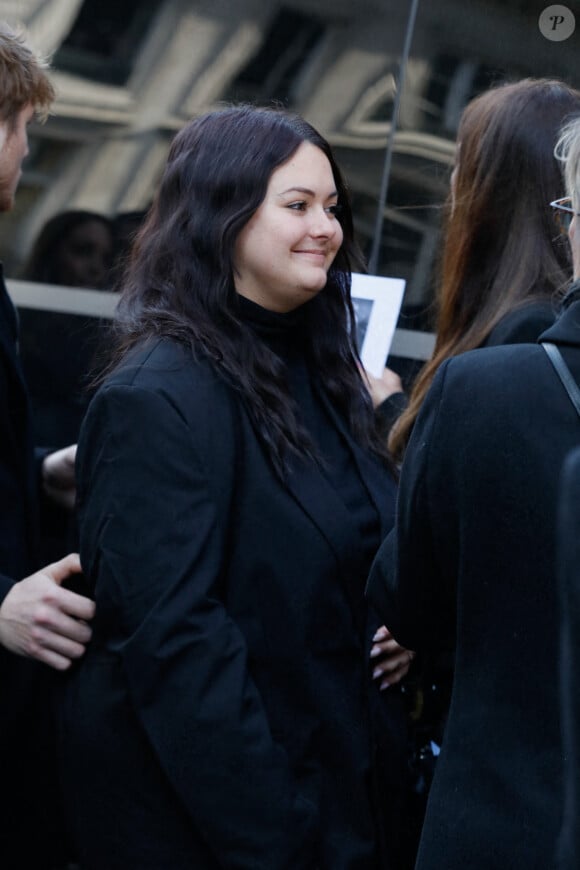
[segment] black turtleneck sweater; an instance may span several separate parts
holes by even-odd
[[[321,388],[317,383],[308,361],[305,323],[307,315],[308,303],[288,313],[273,312],[262,307],[240,295],[240,317],[264,344],[283,361],[286,367],[288,385],[290,394],[298,406],[302,424],[311,436],[321,461],[321,471],[332,486],[352,517],[354,527],[360,534],[365,558],[361,578],[362,583],[380,543],[380,525],[378,515],[359,473],[354,456],[346,438],[326,408],[318,392]]]

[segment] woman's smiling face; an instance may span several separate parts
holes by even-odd
[[[343,231],[337,216],[338,195],[330,163],[322,150],[307,141],[299,146],[290,159],[276,169],[271,175],[265,197],[256,212],[244,227],[236,240],[234,262],[234,279],[237,292],[267,309],[282,313],[290,311],[305,303],[325,287],[328,271],[342,243]]]

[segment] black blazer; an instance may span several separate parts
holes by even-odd
[[[400,644],[423,651],[455,646],[455,674],[449,718],[429,800],[417,866],[419,870],[551,867],[561,810],[562,750],[560,736],[557,665],[559,622],[555,569],[555,537],[559,474],[565,456],[580,439],[580,422],[543,349],[537,345],[513,345],[474,351],[443,364],[418,416],[402,469],[395,532],[382,544],[369,578],[369,594]],[[541,338],[558,344],[576,379],[580,382],[580,303],[574,302]]]
[[[577,870],[580,853],[580,797],[579,793],[580,781],[580,698],[578,690],[580,675],[580,460],[580,448],[576,448],[567,459],[563,468],[558,523],[558,572],[560,587],[560,611],[561,623],[560,646],[560,699],[565,766],[564,771],[564,798],[563,821],[559,841],[558,870]]]
[[[374,868],[376,830],[371,803],[373,755],[378,751],[368,710],[369,673],[360,549],[349,515],[329,482],[311,464],[297,463],[285,487],[280,483],[238,398],[205,363],[171,341],[158,341],[112,377],[93,399],[81,432],[77,465],[82,565],[96,599],[95,639],[79,667],[66,681],[62,709],[62,760],[66,802],[84,867],[105,870],[208,868],[326,868]],[[383,535],[392,526],[395,486],[390,475],[356,446],[336,419],[381,519]]]

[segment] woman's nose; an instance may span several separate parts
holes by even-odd
[[[321,207],[311,210],[311,234],[314,236],[332,237],[336,232],[338,223],[334,215],[331,214]]]

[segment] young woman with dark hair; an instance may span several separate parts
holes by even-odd
[[[98,613],[92,647],[65,687],[61,725],[65,798],[83,868],[128,870],[204,868],[367,870],[389,867],[404,791],[404,722],[398,694],[382,695],[370,684],[369,648],[378,624],[367,613],[362,589],[370,562],[394,515],[395,483],[390,461],[378,436],[353,337],[349,268],[359,262],[346,187],[326,141],[305,121],[286,112],[242,106],[215,111],[190,122],[174,140],[157,197],[133,247],[116,322],[116,353],[87,414],[79,442],[78,483],[82,564]],[[408,669],[410,654],[393,642],[386,658],[393,683]]]
[[[273,298],[274,310],[283,313],[311,299],[304,325],[308,350],[326,392],[341,411],[358,443],[389,460],[378,436],[358,369],[352,362],[359,358],[350,334],[354,315],[349,293],[351,264],[361,266],[361,257],[353,238],[352,218],[344,183],[327,142],[301,118],[241,108],[206,117],[183,131],[175,140],[157,202],[134,248],[118,315],[119,348],[124,352],[148,335],[164,335],[200,348],[243,397],[276,466],[281,470],[289,452],[312,454],[311,439],[298,420],[278,361],[268,346],[257,342],[240,309],[240,297],[234,276],[237,238],[264,198],[271,173],[295,153],[298,141],[312,144],[327,157],[335,183],[335,203],[327,213],[342,232],[343,241],[329,265],[324,294],[293,297],[290,304],[283,298]],[[222,138],[246,136],[250,144],[246,151],[237,149],[235,142]],[[199,143],[211,154],[214,165],[207,166],[205,149],[195,160]],[[300,201],[289,206],[299,213],[307,208]],[[284,275],[274,277],[283,284],[280,297],[286,292]],[[283,273],[288,264],[280,263],[279,271]]]
[[[580,93],[558,81],[528,79],[490,89],[470,102],[463,113],[458,132],[457,162],[453,173],[444,234],[441,277],[437,294],[438,313],[435,351],[415,381],[408,405],[391,430],[389,444],[394,455],[401,460],[417,415],[438,368],[445,359],[479,347],[533,341],[552,323],[572,270],[568,240],[560,234],[548,204],[562,195],[563,179],[554,151],[560,128],[567,119],[580,112]]]

